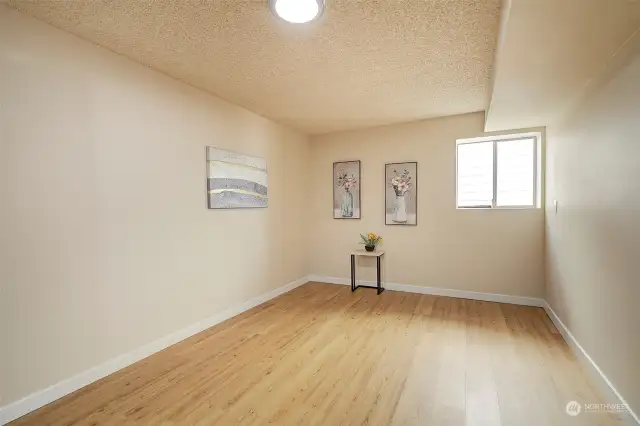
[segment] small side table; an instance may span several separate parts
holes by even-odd
[[[366,288],[371,288],[376,289],[378,295],[382,293],[385,289],[381,286],[381,258],[384,254],[384,251],[377,251],[369,252],[365,250],[357,250],[351,253],[351,290],[353,293],[356,289],[361,287]],[[372,257],[376,257],[377,265],[377,286],[356,285],[356,256]]]

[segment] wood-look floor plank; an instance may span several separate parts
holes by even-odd
[[[603,403],[595,387],[542,309],[478,301],[387,291],[380,295],[363,288],[352,294],[347,286],[309,283],[181,342],[17,420],[10,425],[92,426],[101,425],[135,426],[220,425],[403,425],[518,426],[623,425],[615,415],[586,413],[574,418],[565,413],[566,402]]]

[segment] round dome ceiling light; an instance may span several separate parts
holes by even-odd
[[[324,10],[324,0],[269,0],[270,7],[274,15],[290,23],[307,23],[321,16]]]

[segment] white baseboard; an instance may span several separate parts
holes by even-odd
[[[608,403],[615,404],[624,404],[628,410],[628,414],[624,415],[627,424],[640,425],[640,420],[637,414],[633,412],[629,405],[626,401],[607,377],[576,339],[570,331],[560,319],[548,303],[545,301],[543,306],[546,312],[554,324],[576,356],[586,368],[599,385],[600,390]]]
[[[522,305],[528,306],[543,307],[545,303],[543,299],[530,297],[478,292],[430,287],[426,287],[386,282],[383,282],[383,287],[388,290],[425,294],[458,298]],[[349,285],[351,279],[311,275],[307,278],[312,282],[314,281],[334,284]],[[376,285],[375,281],[368,281],[358,280],[358,284],[371,285]]]
[[[5,424],[94,382],[198,333],[250,309],[291,290],[309,281],[307,276],[286,285],[256,297],[244,303],[231,308],[150,343],[92,368],[25,397],[6,406],[0,408],[0,426]]]

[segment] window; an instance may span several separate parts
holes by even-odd
[[[538,174],[537,168],[538,148],[538,137],[534,134],[526,134],[506,137],[467,139],[457,141],[457,208],[535,208],[537,203]]]

